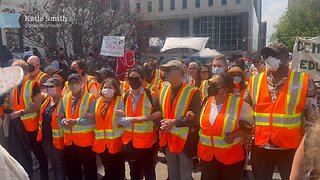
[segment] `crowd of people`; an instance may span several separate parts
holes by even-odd
[[[282,179],[302,179],[308,176],[319,178],[317,158],[304,167],[305,159],[311,160],[313,156],[307,156],[311,146],[315,152],[319,149],[312,146],[318,142],[311,142],[310,138],[316,138],[318,113],[316,90],[314,83],[308,74],[289,69],[289,51],[283,44],[272,44],[251,58],[252,65],[248,68],[242,58],[227,62],[226,56],[216,56],[209,65],[192,62],[188,64],[180,60],[172,60],[160,66],[155,58],[150,58],[142,64],[137,64],[132,68],[128,69],[124,80],[119,80],[111,68],[100,68],[94,76],[88,75],[85,60],[75,60],[68,66],[61,51],[53,71],[46,73],[40,70],[40,57],[33,55],[24,60],[20,59],[14,60],[11,66],[21,67],[24,72],[24,78],[21,84],[10,91],[8,95],[2,97],[0,117],[10,122],[7,151],[20,163],[31,180],[33,176],[31,151],[40,164],[40,176],[42,180],[48,179],[48,158],[51,163],[55,180],[78,180],[84,178],[88,180],[98,179],[96,157],[100,158],[105,170],[104,179],[115,180],[125,180],[125,162],[129,163],[130,179],[135,180],[156,180],[155,168],[159,151],[164,154],[170,180],[193,180],[192,173],[194,166],[194,159],[200,159],[201,179],[241,180],[244,176],[244,170],[249,158],[255,180],[271,180],[276,168]]]

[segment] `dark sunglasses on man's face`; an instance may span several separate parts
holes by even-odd
[[[140,81],[140,77],[128,77],[128,80],[131,81]]]

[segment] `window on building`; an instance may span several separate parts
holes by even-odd
[[[163,0],[159,0],[159,11],[163,11]]]
[[[227,0],[222,0],[222,5],[227,5]]]
[[[183,0],[183,4],[182,8],[185,9],[187,9],[187,0]]]
[[[179,31],[180,37],[189,37],[189,19],[185,20],[180,20],[179,23]]]
[[[208,6],[213,6],[213,0],[208,0]]]
[[[198,8],[200,7],[200,0],[196,0],[195,3],[195,7]]]
[[[148,12],[152,12],[152,1],[148,1]]]
[[[197,19],[193,19],[193,36],[196,37],[200,37],[201,35],[201,31],[200,33],[201,27],[200,20],[202,19],[199,18],[195,18]]]
[[[171,0],[170,6],[170,10],[175,10],[175,0]]]
[[[241,4],[241,0],[236,0],[236,4]]]
[[[137,11],[141,11],[141,4],[140,3],[136,3],[136,9]]]

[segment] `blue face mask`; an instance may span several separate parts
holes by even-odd
[[[218,75],[221,74],[225,71],[223,67],[212,67],[212,71],[214,75]]]
[[[234,77],[233,78],[235,83],[240,83],[242,79],[241,78],[240,76],[236,76]]]

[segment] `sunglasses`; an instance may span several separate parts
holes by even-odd
[[[141,78],[139,77],[128,77],[128,80],[131,81],[140,81]]]

